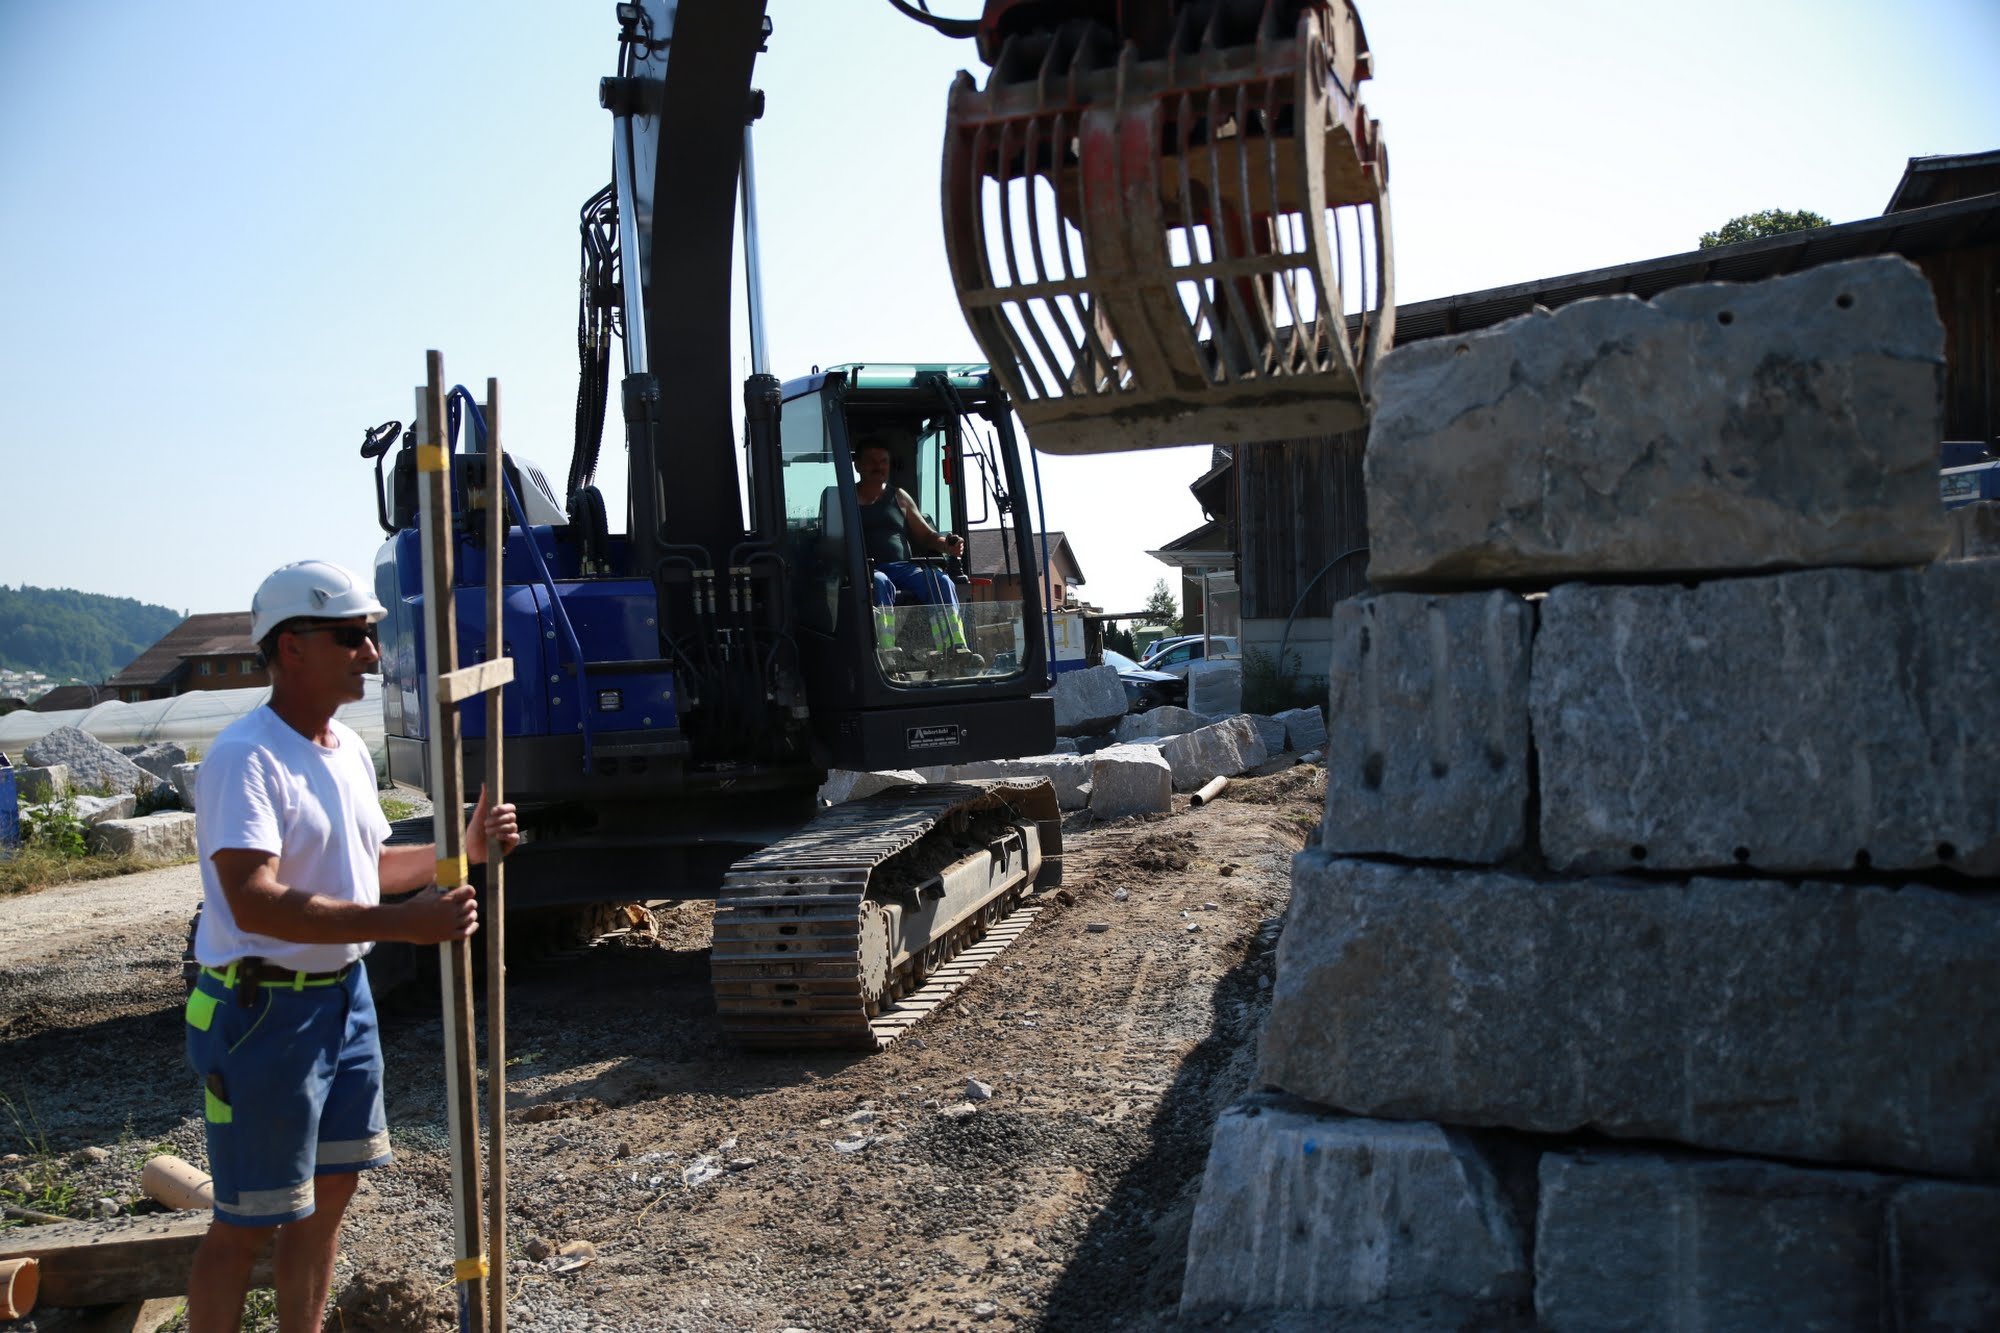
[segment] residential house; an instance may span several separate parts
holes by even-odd
[[[248,611],[191,615],[105,683],[104,694],[129,703],[164,698],[199,690],[217,690],[267,686],[270,682],[250,635],[252,616]]]
[[[29,706],[32,711],[45,713],[88,709],[97,703],[115,697],[105,687],[85,684],[70,684],[56,687],[35,699]]]
[[[972,582],[970,601],[1019,601],[1024,584],[1024,572],[1015,560],[1012,533],[996,529],[972,529],[964,562]],[[1075,601],[1073,588],[1085,583],[1084,575],[1064,531],[1051,531],[1033,540],[1037,581],[1041,584],[1044,607],[1060,608]]]
[[[1541,307],[1552,308],[1588,297],[1628,293],[1647,299],[1673,287],[1708,281],[1756,281],[1830,262],[1894,252],[1912,260],[1930,279],[1945,329],[1944,439],[1985,443],[2000,451],[2000,152],[1911,159],[1885,210],[1879,217],[1399,306],[1394,334],[1397,345],[1485,328]],[[1225,542],[1240,591],[1241,636],[1246,647],[1274,655],[1282,641],[1292,670],[1317,675],[1330,643],[1332,605],[1366,588],[1367,523],[1361,466],[1367,433],[1358,431],[1330,437],[1238,443],[1225,463],[1220,451],[1196,486],[1212,522],[1154,553],[1173,563],[1221,563]]]
[[[1204,524],[1146,553],[1179,571],[1181,579],[1182,632],[1236,635],[1239,629],[1239,592],[1236,573],[1234,446],[1212,445],[1209,469],[1188,487],[1204,513]]]

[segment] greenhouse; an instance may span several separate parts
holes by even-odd
[[[40,713],[24,709],[0,717],[0,752],[18,766],[27,747],[49,731],[72,725],[111,747],[171,741],[198,757],[231,722],[266,703],[270,694],[268,686],[248,689],[188,692],[170,698],[136,703],[105,701],[87,709]],[[363,700],[341,706],[335,716],[358,733],[368,746],[380,781],[387,779],[380,678],[367,677]]]

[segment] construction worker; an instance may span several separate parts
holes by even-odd
[[[187,1057],[205,1084],[205,1116],[215,1216],[194,1261],[188,1307],[189,1333],[237,1330],[255,1259],[275,1234],[274,1272],[283,1333],[317,1333],[329,1291],[340,1221],[363,1170],[390,1162],[376,1018],[362,957],[376,940],[431,944],[468,938],[478,926],[474,892],[468,885],[383,905],[381,896],[430,886],[438,854],[432,845],[384,847],[390,828],[379,807],[374,764],[360,736],[333,716],[338,706],[363,698],[363,682],[380,661],[375,626],[386,610],[352,573],[330,562],[306,561],[285,566],[266,578],[253,599],[253,634],[271,675],[271,699],[220,733],[198,771],[197,826],[204,899],[194,950],[201,969],[187,1007]],[[465,835],[469,861],[483,862],[489,837],[507,851],[520,839],[512,805],[488,806],[483,791]]]
[[[985,664],[967,645],[955,587],[945,574],[913,559],[913,547],[955,556],[964,554],[964,539],[957,533],[940,533],[931,527],[907,492],[888,485],[893,463],[887,445],[865,441],[856,453],[857,489],[863,541],[871,564],[879,649],[893,649],[896,645],[893,608],[899,591],[942,609],[932,620],[934,648],[956,666],[976,668]]]

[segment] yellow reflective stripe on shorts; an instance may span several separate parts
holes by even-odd
[[[197,988],[189,996],[186,1006],[185,1015],[187,1023],[198,1031],[207,1032],[212,1025],[216,1010],[220,1003],[218,998]]]
[[[207,1122],[214,1124],[233,1124],[233,1111],[231,1106],[219,1097],[211,1089],[204,1088],[204,1111]]]

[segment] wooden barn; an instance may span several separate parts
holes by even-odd
[[[1669,288],[1707,281],[1755,281],[1839,260],[1896,252],[1915,262],[1931,281],[1946,332],[1945,439],[1984,442],[2000,452],[2000,151],[1912,159],[1881,217],[1400,306],[1395,329],[1398,344],[1488,327],[1541,306],[1552,308],[1584,298],[1625,292],[1648,299]],[[1366,509],[1362,478],[1365,432],[1337,436],[1238,444],[1226,463],[1194,483],[1212,521],[1203,544],[1231,552],[1244,647],[1274,657],[1283,639],[1289,675],[1323,676],[1333,602],[1366,589]]]

